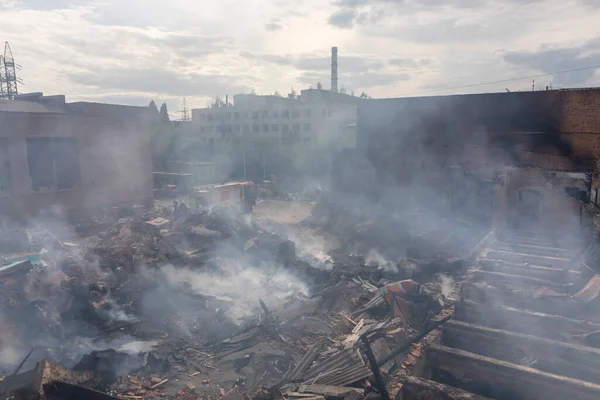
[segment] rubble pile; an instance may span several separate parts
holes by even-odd
[[[69,242],[59,240],[49,232],[22,254],[5,257],[0,272],[0,316],[5,333],[15,333],[18,340],[1,342],[3,358],[0,366],[8,378],[20,382],[42,363],[64,367],[73,374],[84,370],[88,380],[67,379],[62,375],[49,377],[46,384],[32,389],[49,398],[60,388],[63,392],[126,399],[170,399],[315,398],[361,398],[383,393],[382,378],[393,386],[406,367],[403,358],[410,353],[410,343],[451,313],[457,293],[452,279],[440,274],[457,272],[463,259],[439,251],[428,259],[420,248],[411,251],[417,258],[398,257],[399,262],[392,262],[389,251],[381,258],[366,251],[350,254],[343,249],[333,252],[327,267],[297,255],[296,244],[286,236],[283,228],[277,235],[243,215],[223,208],[208,212],[192,211],[182,204],[172,206],[121,216],[109,229],[93,238]],[[380,221],[356,235],[365,244],[375,230],[397,229]],[[23,372],[14,373],[13,368],[31,347],[34,355],[22,365]],[[387,243],[388,248],[398,242],[397,237]],[[422,242],[441,240],[422,237]]]

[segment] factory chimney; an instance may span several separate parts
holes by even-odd
[[[331,54],[331,91],[334,92],[338,92],[338,48],[336,47],[332,47]]]

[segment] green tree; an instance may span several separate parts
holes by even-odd
[[[321,82],[318,82],[317,84],[317,88],[318,90],[322,90],[323,88]]]
[[[148,108],[149,107],[152,118],[158,118],[159,115],[159,111],[153,99],[149,104]]]
[[[161,106],[159,113],[159,120],[164,124],[169,124],[170,120],[168,112],[166,103],[163,103]]]
[[[368,97],[368,95],[364,92],[362,92],[360,96],[360,98],[362,98],[367,99]]]
[[[345,94],[346,94],[346,89],[343,84],[340,89],[340,93]]]

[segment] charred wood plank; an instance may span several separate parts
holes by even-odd
[[[565,399],[592,400],[600,397],[600,385],[540,371],[534,368],[526,367],[460,350],[434,344],[428,350],[427,361],[432,370],[436,380],[485,396],[495,398],[529,400]]]
[[[508,262],[521,263],[525,263],[540,266],[559,268],[569,268],[571,263],[569,258],[564,258],[533,255],[528,254],[497,250],[488,249],[485,253],[486,259],[503,260]]]
[[[573,336],[596,331],[600,331],[600,324],[556,315],[537,312],[506,306],[498,306],[486,304],[481,305],[465,299],[457,308],[456,319],[489,327],[523,333],[566,342],[575,342]]]
[[[479,264],[483,270],[518,275],[528,276],[534,278],[559,281],[578,281],[581,277],[581,272],[576,270],[563,269],[557,268],[529,265],[516,263],[512,263],[500,260],[480,260]]]
[[[476,325],[454,320],[450,320],[443,326],[441,338],[442,345],[517,364],[521,364],[527,360],[533,360],[533,367],[544,371],[563,375],[573,378],[595,382],[600,382],[600,350],[581,345],[566,343],[554,340],[541,338],[534,336]]]
[[[473,279],[476,281],[483,281],[492,283],[498,285],[517,288],[529,288],[533,286],[548,287],[556,289],[568,289],[568,286],[559,282],[519,275],[505,273],[480,270],[473,271]]]
[[[408,376],[404,380],[402,389],[395,398],[395,400],[490,400],[489,398],[478,395],[440,383],[416,377]]]

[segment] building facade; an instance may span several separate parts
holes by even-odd
[[[0,102],[0,215],[5,218],[26,219],[40,213],[57,208],[69,215],[76,216],[102,208],[117,205],[152,204],[153,191],[150,138],[149,133],[149,113],[147,108],[83,102],[65,103],[65,96],[44,96],[40,93],[19,96],[16,100]]]
[[[192,110],[192,124],[188,127],[189,133],[201,137],[204,144],[212,150],[217,164],[230,161],[230,168],[239,169],[240,163],[253,164],[256,160],[262,167],[264,175],[269,175],[265,164],[272,165],[283,160],[302,170],[314,165],[316,156],[320,162],[327,161],[323,159],[342,149],[354,147],[356,143],[356,115],[359,98],[323,90],[309,89],[304,91],[296,98],[242,94],[234,96],[233,104],[226,103],[223,107],[196,109]],[[269,172],[277,172],[269,167]]]

